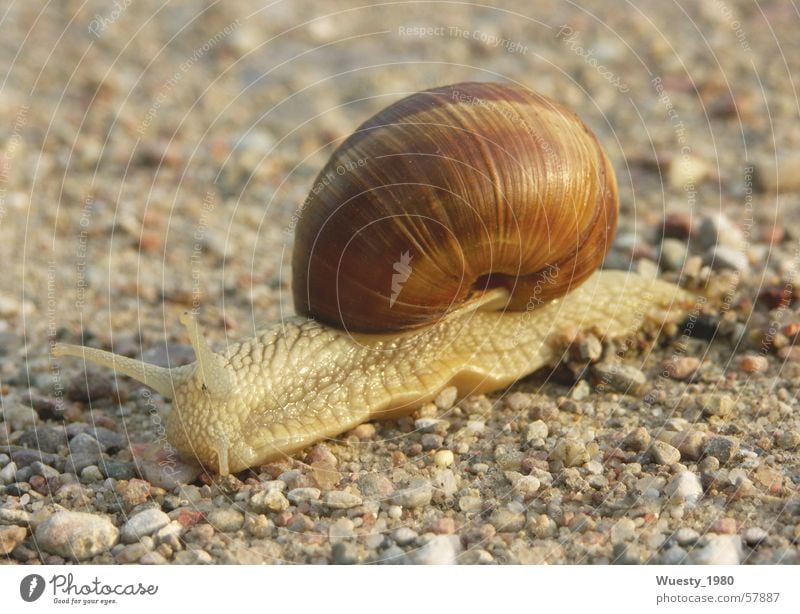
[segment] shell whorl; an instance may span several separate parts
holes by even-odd
[[[461,83],[416,93],[396,102],[366,121],[338,147],[318,176],[302,210],[296,229],[293,259],[293,293],[297,312],[341,329],[362,332],[400,331],[433,323],[471,297],[493,287],[505,286],[512,295],[508,307],[515,310],[533,309],[563,295],[587,279],[600,264],[614,235],[619,205],[613,169],[596,138],[577,116],[550,99],[517,86],[492,83]]]

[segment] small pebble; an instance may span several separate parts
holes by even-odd
[[[355,544],[347,542],[340,542],[333,545],[332,550],[333,559],[335,564],[344,565],[352,565],[358,563],[358,553]]]
[[[633,520],[629,518],[621,518],[612,526],[610,536],[612,545],[635,539],[635,532],[636,526]]]
[[[599,391],[609,387],[613,390],[627,394],[637,395],[641,393],[646,385],[647,381],[645,374],[640,370],[630,365],[614,363],[596,363],[592,368],[594,374],[598,381],[596,385]]]
[[[413,553],[413,559],[416,564],[427,565],[451,565],[457,563],[457,556],[461,553],[462,547],[458,536],[436,536],[419,549]]]
[[[333,491],[326,493],[323,501],[326,506],[331,509],[348,509],[362,505],[362,498],[354,494],[344,491]]]
[[[436,397],[434,401],[435,405],[441,410],[448,410],[453,406],[457,398],[458,390],[455,386],[451,386],[442,390]]]
[[[786,430],[780,433],[777,438],[777,443],[780,448],[791,451],[800,447],[800,431],[789,429],[791,430]]]
[[[240,512],[231,508],[221,508],[212,510],[206,517],[208,523],[218,531],[224,533],[234,532],[240,529],[244,521],[244,515]]]
[[[454,453],[450,450],[440,450],[434,454],[434,464],[440,467],[447,467],[451,466],[454,462]]]
[[[257,513],[278,512],[286,510],[290,504],[284,495],[278,489],[267,489],[269,490],[260,491],[251,496],[249,503],[251,508]]]
[[[709,249],[705,254],[703,259],[704,263],[712,267],[714,271],[725,270],[733,270],[745,274],[749,272],[749,263],[746,253],[737,249],[723,246],[718,246]]]
[[[742,532],[742,538],[745,543],[746,544],[751,547],[755,547],[762,542],[767,539],[768,535],[767,531],[759,527],[751,527]]]
[[[159,509],[151,508],[138,513],[133,516],[124,524],[120,530],[120,538],[123,543],[130,544],[140,540],[144,536],[151,535],[163,527],[170,523],[170,517]]]
[[[674,537],[679,545],[685,547],[693,545],[700,539],[700,534],[694,529],[687,527],[682,527],[676,531]]]
[[[637,427],[625,437],[622,443],[624,449],[640,452],[646,450],[649,446],[651,441],[651,437],[645,427]]]
[[[740,564],[742,556],[742,549],[741,538],[737,535],[710,535],[708,537],[708,542],[702,549],[692,554],[692,561],[695,564],[706,565],[736,565]]]
[[[515,532],[520,531],[525,527],[526,519],[525,514],[521,512],[502,507],[495,510],[490,517],[490,522],[498,532]]]
[[[391,481],[385,476],[379,473],[368,473],[361,476],[358,481],[359,489],[364,497],[368,499],[381,501],[386,499],[394,492],[394,487]]]
[[[118,542],[119,530],[105,517],[83,512],[62,511],[54,514],[38,525],[35,532],[36,542],[42,549],[49,553],[58,555],[66,559],[79,560],[85,560],[108,550]]]
[[[549,429],[546,423],[541,420],[536,420],[529,424],[526,430],[526,435],[525,437],[527,442],[535,441],[539,439],[546,439],[549,433]]]
[[[399,506],[412,508],[425,506],[430,504],[433,494],[433,489],[431,483],[427,480],[418,478],[411,481],[407,487],[401,490],[395,491],[391,498],[392,503]]]
[[[708,439],[704,446],[704,454],[718,459],[722,465],[735,458],[739,452],[739,443],[734,439],[727,437],[719,436],[715,436]]]
[[[0,470],[0,485],[7,485],[12,483],[15,481],[15,477],[18,470],[17,464],[12,461]]]
[[[680,461],[681,455],[680,451],[676,448],[668,444],[661,441],[654,441],[650,448],[650,453],[652,457],[657,464],[670,466]]]
[[[709,416],[715,416],[724,417],[730,415],[733,409],[734,403],[733,399],[729,395],[723,394],[713,394],[707,396],[702,399],[702,409],[704,413]]]
[[[319,499],[321,493],[319,489],[310,487],[301,487],[289,491],[288,498],[290,502],[296,505],[306,502],[314,501]]]
[[[697,234],[697,241],[700,248],[706,250],[718,245],[741,250],[745,242],[743,232],[723,213],[704,217],[700,222]]]
[[[583,442],[577,439],[560,439],[551,453],[551,459],[562,462],[565,467],[580,467],[590,459]]]
[[[703,490],[700,478],[695,473],[688,471],[683,471],[673,477],[666,487],[665,491],[668,496],[674,498],[692,505],[696,504],[703,495]]]
[[[358,439],[363,441],[371,439],[375,436],[376,430],[375,426],[370,423],[365,423],[356,427],[349,432]]]
[[[682,240],[671,238],[665,238],[661,244],[660,261],[661,268],[666,271],[681,271],[688,255],[688,246],[686,242]]]
[[[668,181],[671,188],[676,191],[693,191],[699,187],[700,182],[710,174],[711,168],[708,162],[704,159],[696,155],[686,154],[688,155],[676,156],[670,161],[668,171]]]
[[[768,360],[765,356],[757,355],[748,355],[742,357],[739,362],[740,368],[746,373],[751,374],[762,373],[766,371],[768,367]]]
[[[89,465],[82,470],[80,475],[81,477],[81,481],[85,483],[93,483],[102,482],[104,478],[102,473],[97,465]]]
[[[132,564],[137,562],[146,554],[150,551],[149,547],[144,543],[138,542],[123,547],[120,551],[115,554],[115,559],[118,564]]]
[[[693,357],[673,357],[664,363],[663,368],[666,375],[672,379],[679,380],[686,380],[697,371],[700,365],[700,359]]]
[[[401,546],[405,546],[413,542],[418,536],[417,532],[408,527],[402,527],[397,529],[396,529],[392,535],[393,539],[397,544]]]
[[[578,351],[581,359],[588,362],[597,362],[602,356],[602,344],[596,336],[588,333],[587,335],[583,336],[578,343]]]
[[[25,528],[17,526],[0,526],[0,556],[7,556],[27,537],[27,531]]]
[[[466,513],[476,513],[482,511],[483,503],[481,497],[469,495],[461,497],[458,501],[459,509]]]
[[[738,528],[736,520],[734,518],[726,517],[719,519],[713,523],[710,529],[711,532],[719,534],[726,534],[731,535],[737,533]]]
[[[697,461],[702,457],[704,446],[707,436],[704,432],[688,429],[671,435],[668,442],[680,451],[682,458],[688,460]]]

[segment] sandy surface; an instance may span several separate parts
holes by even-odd
[[[612,3],[493,3],[496,7],[441,3],[361,7],[356,3],[325,3],[281,2],[259,11],[212,3],[203,10],[140,0],[127,4],[63,2],[43,10],[24,2],[5,7],[0,25],[0,261],[0,373],[3,419],[0,423],[0,559],[12,562],[364,562],[572,563],[707,562],[797,563],[800,556],[800,425],[797,408],[800,350],[795,351],[800,187],[796,28],[798,16],[789,3],[711,2],[684,8],[644,2],[622,11]],[[292,314],[290,267],[293,217],[333,147],[368,116],[409,92],[463,80],[513,80],[557,99],[575,110],[600,137],[617,172],[621,198],[620,229],[606,266],[659,275],[708,297],[691,318],[622,346],[578,337],[562,363],[498,393],[458,401],[444,397],[407,419],[360,428],[303,455],[222,480],[205,475],[184,486],[162,489],[135,473],[130,445],[155,440],[166,401],[128,380],[90,369],[88,383],[79,361],[56,362],[47,355],[52,341],[80,342],[154,360],[191,358],[177,316],[188,307],[199,307],[211,340],[219,346],[249,335],[261,324]],[[94,540],[84,553],[64,550],[56,517],[74,522]]]

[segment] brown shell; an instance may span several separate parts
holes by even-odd
[[[335,151],[319,175],[298,217],[293,258],[293,287],[296,312],[339,328],[361,332],[399,331],[429,324],[488,288],[505,285],[512,294],[510,309],[532,309],[562,295],[585,280],[601,263],[613,238],[619,206],[614,171],[595,136],[576,115],[550,99],[517,86],[494,83],[461,83],[417,93],[396,102],[366,121]]]

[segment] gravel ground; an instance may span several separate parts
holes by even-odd
[[[0,281],[0,561],[11,563],[440,563],[800,563],[800,472],[798,262],[800,258],[800,128],[794,76],[800,69],[795,37],[798,15],[790,3],[717,1],[695,5],[584,3],[498,3],[496,8],[432,3],[360,8],[358,3],[326,2],[323,17],[317,2],[282,2],[258,12],[210,1],[203,9],[139,0],[131,2],[59,2],[41,11],[35,3],[17,3],[2,10],[0,110],[0,256],[6,265]],[[89,344],[166,365],[193,359],[177,316],[198,305],[210,337],[219,345],[250,335],[257,326],[291,313],[289,262],[294,215],[335,143],[371,114],[406,93],[449,82],[492,79],[516,80],[572,106],[597,132],[617,170],[621,194],[620,231],[605,264],[678,282],[705,298],[684,320],[623,342],[580,334],[566,340],[563,361],[499,393],[456,400],[450,389],[411,417],[364,426],[290,459],[224,478],[187,472],[176,485],[157,473],[140,444],[158,439],[165,401],[129,379],[48,356],[55,339]]]

